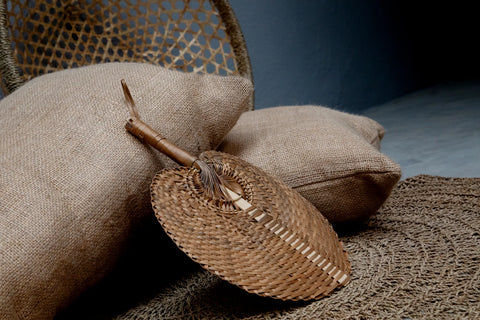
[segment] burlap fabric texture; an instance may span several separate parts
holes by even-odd
[[[283,181],[312,203],[332,223],[344,222],[364,219],[375,213],[386,199],[401,176],[400,166],[379,151],[380,143],[384,133],[383,127],[372,119],[342,112],[319,106],[292,106],[258,110],[244,113],[221,145],[220,150],[237,156],[262,169]]]
[[[146,64],[113,63],[62,71],[35,78],[0,102],[0,142],[0,319],[50,319],[84,290],[94,284],[111,269],[129,236],[130,231],[144,219],[153,215],[150,204],[149,188],[153,175],[165,166],[174,163],[125,132],[124,124],[128,114],[119,80],[125,78],[135,95],[137,104],[144,118],[170,139],[193,154],[216,147],[246,107],[253,90],[250,81],[237,76],[227,77],[181,73]]]
[[[341,231],[341,238],[350,254],[352,266],[352,280],[347,286],[318,301],[309,303],[287,303],[248,294],[204,271],[194,273],[167,288],[163,288],[158,295],[147,303],[136,307],[118,317],[117,320],[178,319],[375,319],[480,319],[480,178],[446,178],[427,176],[418,176],[400,182],[380,212],[366,224]]]

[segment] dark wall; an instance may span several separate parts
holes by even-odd
[[[446,81],[480,77],[480,22],[477,1],[458,1],[394,1],[390,7],[391,18],[395,23],[395,28],[400,32],[409,51],[405,52],[410,56],[413,80],[413,84],[417,86],[424,86]]]
[[[479,49],[474,45],[478,42],[479,20],[475,15],[474,5],[469,2],[450,1],[448,5],[438,1],[378,0],[317,0],[313,1],[285,0],[230,0],[244,33],[252,62],[256,87],[256,108],[297,104],[319,104],[355,112],[427,86],[448,80],[479,75]]]
[[[229,0],[244,31],[253,66],[256,89],[256,109],[281,105],[304,104],[318,104],[355,112],[427,86],[446,81],[480,76],[480,51],[479,47],[480,15],[475,5],[478,1],[382,0]]]

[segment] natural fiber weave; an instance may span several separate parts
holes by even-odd
[[[379,151],[384,131],[381,125],[371,119],[319,106],[289,106],[264,109],[243,113],[235,125],[222,142],[219,150],[236,156],[260,168],[281,180],[298,192],[311,203],[333,224],[363,220],[375,213],[385,201],[401,176],[401,167],[391,159]]]
[[[205,272],[201,271],[178,282],[173,286],[162,290],[158,296],[146,304],[135,308],[116,319],[326,319],[480,319],[480,178],[444,178],[428,176],[419,176],[401,182],[379,214],[370,221],[368,225],[347,231],[341,239],[349,252],[353,270],[352,279],[348,286],[321,300],[311,303],[286,303],[250,295]]]
[[[146,63],[106,63],[51,73],[34,79],[0,101],[0,227],[0,319],[51,319],[81,293],[104,277],[110,271],[131,238],[131,233],[153,215],[149,200],[149,188],[153,174],[175,164],[166,157],[147,149],[135,138],[126,133],[123,125],[127,116],[124,99],[120,87],[120,79],[126,78],[139,97],[138,104],[143,114],[184,149],[196,155],[202,151],[215,149],[243,111],[253,89],[251,82],[240,76],[227,77],[178,72]]]
[[[199,73],[208,73],[222,75],[242,75],[252,80],[251,68],[247,50],[239,25],[230,6],[226,0],[157,1],[139,0],[104,1],[100,0],[57,1],[51,0],[10,0],[0,0],[0,50],[2,75],[6,92],[11,92],[24,81],[42,74],[58,70],[92,64],[117,61],[124,62],[142,62],[161,65],[167,68]]]
[[[250,207],[237,208],[233,205],[236,201],[212,200],[203,187],[198,170],[184,167],[164,170],[155,176],[151,189],[153,207],[157,217],[167,233],[186,254],[210,271],[250,292],[265,296],[273,297],[285,300],[304,300],[317,299],[328,294],[337,287],[344,285],[348,282],[350,271],[350,264],[342,245],[330,224],[311,204],[282,182],[240,159],[230,155],[213,151],[202,153],[201,158],[208,162],[222,163],[221,173],[238,182],[243,190],[243,203]]]

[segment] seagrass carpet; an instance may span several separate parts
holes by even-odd
[[[353,273],[352,281],[345,287],[318,301],[304,302],[283,302],[246,293],[240,289],[223,281],[203,270],[198,270],[170,286],[162,289],[156,297],[126,312],[116,319],[387,319],[480,319],[480,178],[446,178],[421,175],[401,181],[387,202],[378,214],[363,225],[346,227],[338,231],[350,255]]]

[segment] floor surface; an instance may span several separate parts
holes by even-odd
[[[387,103],[367,109],[363,114],[374,119],[384,126],[386,133],[382,143],[382,152],[389,156],[401,165],[403,173],[402,179],[420,174],[438,175],[448,177],[480,177],[480,81],[471,81],[458,83],[443,84],[407,95]]]

